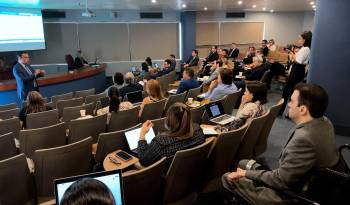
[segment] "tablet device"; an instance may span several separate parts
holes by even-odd
[[[138,146],[139,136],[140,136],[141,128],[136,128],[136,129],[125,132],[125,136],[129,145],[130,150],[136,150]],[[152,126],[147,134],[146,133],[145,139],[147,142],[149,144],[155,136],[155,134],[153,129]]]

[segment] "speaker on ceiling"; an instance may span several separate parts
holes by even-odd
[[[245,18],[245,13],[243,12],[226,12],[226,18]]]
[[[140,12],[140,18],[143,19],[162,19],[163,17],[163,13],[161,12]]]

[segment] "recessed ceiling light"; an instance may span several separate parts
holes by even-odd
[[[272,9],[269,11],[272,13],[275,11]]]
[[[315,9],[316,7],[316,5],[314,5],[311,7]]]
[[[153,3],[154,3],[158,2],[155,0],[150,1]]]
[[[265,6],[264,8],[262,8],[263,11],[267,11],[266,10]]]
[[[315,3],[316,2],[312,1],[311,0],[310,5],[314,5]]]
[[[238,4],[239,5],[243,4],[243,1],[239,1],[237,2]]]
[[[206,7],[204,7],[204,10],[207,11],[209,9]]]
[[[186,8],[188,6],[186,4],[182,4],[182,8]]]
[[[256,7],[255,3],[253,6],[252,4],[252,8],[256,8]]]

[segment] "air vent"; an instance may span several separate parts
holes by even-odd
[[[227,12],[226,14],[226,18],[245,18],[245,13],[243,12]]]
[[[66,18],[66,13],[64,11],[50,10],[42,10],[42,17],[46,19],[55,18]]]
[[[141,12],[140,14],[140,18],[143,19],[162,19],[163,17],[163,16],[162,12]]]

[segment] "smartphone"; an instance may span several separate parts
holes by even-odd
[[[115,156],[125,161],[128,161],[132,159],[132,156],[131,156],[125,152],[124,151],[120,151],[118,152],[114,155],[117,155]]]

